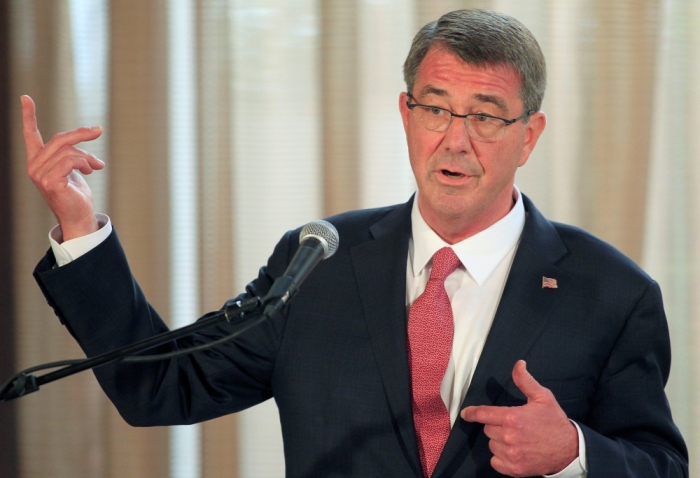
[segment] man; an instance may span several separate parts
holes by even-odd
[[[558,477],[687,476],[687,450],[671,416],[663,389],[669,373],[671,348],[658,286],[634,264],[611,247],[573,227],[550,223],[514,185],[515,170],[526,162],[544,128],[545,116],[539,111],[545,87],[545,62],[533,35],[515,19],[493,12],[463,9],[425,26],[416,36],[404,67],[407,89],[398,99],[418,193],[406,204],[330,217],[341,237],[338,253],[318,266],[284,314],[217,348],[164,362],[101,367],[95,375],[126,421],[141,426],[196,422],[235,412],[274,396],[280,411],[288,476],[420,477],[553,475]],[[22,99],[29,173],[60,222],[60,229],[52,231],[52,248],[34,273],[51,306],[90,356],[167,329],[136,285],[108,218],[94,215],[89,189],[75,169],[87,174],[104,164],[73,145],[99,136],[100,129],[80,129],[57,136],[44,145],[37,130],[33,102]],[[246,294],[263,296],[285,268],[298,246],[298,230],[282,238],[259,277],[247,286]],[[210,341],[231,331],[226,325],[178,343],[178,347]]]

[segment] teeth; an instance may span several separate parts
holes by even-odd
[[[461,173],[454,172],[447,170],[442,170],[443,174],[454,177],[460,177],[464,175]]]

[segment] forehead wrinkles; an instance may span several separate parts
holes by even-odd
[[[471,97],[482,103],[492,103],[502,110],[508,113],[509,109],[504,99],[497,95],[491,95],[480,93],[476,93]],[[425,85],[417,95],[417,99],[422,98],[428,95],[433,95],[450,99],[451,96],[447,90],[430,85]]]
[[[504,110],[510,110],[505,100],[513,93],[522,101],[522,86],[519,74],[513,67],[504,64],[494,65],[473,65],[465,62],[454,53],[440,49],[429,52],[419,66],[416,79],[416,86],[420,88],[416,93],[419,98],[430,94],[451,99],[461,86],[478,89],[471,97],[479,101],[492,103]]]

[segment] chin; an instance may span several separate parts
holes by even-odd
[[[470,214],[474,207],[474,203],[467,198],[457,196],[446,195],[435,199],[433,203],[433,210],[441,216],[447,218],[452,218],[454,219],[462,217],[466,214]]]

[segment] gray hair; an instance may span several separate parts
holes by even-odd
[[[414,37],[410,50],[403,67],[404,77],[408,92],[412,93],[419,67],[431,47],[440,47],[456,54],[466,63],[478,67],[504,65],[514,68],[519,74],[521,82],[519,95],[524,105],[525,111],[539,111],[543,99],[546,86],[546,66],[544,57],[538,43],[532,34],[523,24],[513,17],[501,13],[484,10],[474,9],[472,10],[459,10],[447,13],[437,20],[426,24]]]

